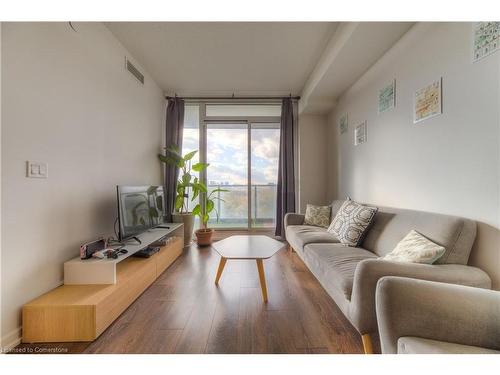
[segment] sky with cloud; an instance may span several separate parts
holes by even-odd
[[[207,160],[210,164],[208,171],[208,181],[210,182],[233,185],[247,185],[247,131],[246,126],[237,129],[221,128],[208,128],[207,133]],[[277,178],[279,143],[279,129],[252,129],[252,153],[252,184],[276,184]],[[199,148],[199,138],[198,129],[185,128],[183,139],[183,153]]]

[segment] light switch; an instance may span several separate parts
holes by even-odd
[[[39,165],[37,164],[31,164],[30,167],[30,174],[33,175],[38,175],[40,171]]]
[[[45,163],[40,163],[39,166],[39,176],[42,178],[47,178],[47,164]]]
[[[47,163],[43,162],[31,161],[27,161],[27,177],[32,178],[48,178],[48,167]]]

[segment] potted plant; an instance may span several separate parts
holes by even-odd
[[[161,161],[167,164],[175,166],[179,169],[179,177],[177,183],[174,210],[172,217],[173,223],[184,223],[184,241],[185,245],[190,244],[192,240],[194,223],[194,214],[188,210],[189,194],[191,191],[193,195],[191,201],[197,198],[201,192],[206,193],[208,188],[196,177],[192,175],[192,171],[199,172],[203,171],[209,164],[199,162],[192,165],[192,160],[198,150],[187,153],[183,157],[176,146],[165,147],[166,155],[159,154],[158,156]]]
[[[215,200],[224,201],[219,197],[213,195],[222,192],[227,192],[228,190],[217,188],[210,192],[202,192],[200,195],[200,202],[195,206],[193,210],[193,214],[199,216],[202,227],[194,232],[197,238],[197,242],[199,246],[206,246],[211,245],[214,230],[212,228],[208,228],[208,222],[210,218],[210,214],[215,211],[217,218],[217,222],[219,219],[219,213],[215,207]]]

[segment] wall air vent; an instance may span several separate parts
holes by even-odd
[[[144,76],[130,61],[126,58],[125,57],[126,69],[142,84],[144,84]]]

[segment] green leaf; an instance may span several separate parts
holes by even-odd
[[[188,183],[189,185],[192,176],[190,175],[192,174],[186,173],[182,176],[182,182],[187,185]]]
[[[197,172],[200,172],[208,167],[210,165],[207,163],[203,163],[199,162],[192,165],[192,169]]]
[[[223,192],[229,192],[229,190],[220,188],[215,188],[217,189],[212,190],[209,196],[209,198],[212,198],[212,196],[214,193]],[[218,197],[214,197],[215,200]]]
[[[209,216],[208,214],[204,214],[203,217],[203,219],[202,220],[204,225],[206,225],[207,224],[209,220]]]
[[[173,144],[171,145],[170,146],[165,148],[167,151],[178,154],[180,157],[179,150],[179,149],[177,145]]]
[[[183,159],[186,161],[191,160],[197,152],[197,150],[190,152],[185,155],[184,155]]]
[[[178,212],[182,207],[183,205],[184,197],[182,195],[178,195],[175,200],[175,208]]]
[[[192,213],[194,214],[192,215],[200,215],[201,209],[201,208],[200,204],[197,204],[193,209]]]
[[[207,193],[207,188],[205,184],[201,182],[199,182],[198,185],[198,187],[202,192]]]
[[[199,189],[193,187],[193,196],[191,200],[192,201],[193,201],[198,197],[199,193]]]
[[[160,154],[158,154],[158,156],[161,162],[171,165],[177,166],[177,160],[173,158]]]
[[[207,200],[206,205],[206,213],[208,214],[213,211],[214,207],[214,202],[211,200]]]

